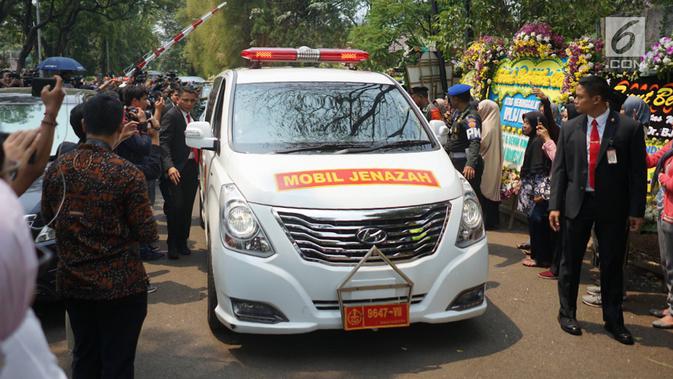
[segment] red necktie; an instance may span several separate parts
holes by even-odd
[[[199,150],[196,148],[192,148],[193,157],[197,164],[199,163]],[[186,116],[187,124],[191,123],[191,118],[189,113],[187,113]]]
[[[595,189],[595,172],[597,164],[600,148],[600,138],[598,128],[598,124],[595,118],[592,122],[592,128],[590,137],[589,156],[589,184],[591,188]]]

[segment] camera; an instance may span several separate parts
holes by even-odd
[[[125,113],[127,121],[134,121],[138,122],[139,121],[138,112],[145,112],[145,117],[146,121],[141,123],[139,122],[137,128],[139,132],[146,133],[148,130],[148,122],[152,117],[151,112],[147,111],[143,111],[139,108],[133,107],[126,107]]]

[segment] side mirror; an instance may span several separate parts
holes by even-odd
[[[431,120],[429,123],[430,128],[441,144],[444,145],[447,143],[449,133],[449,129],[442,120]]]
[[[203,121],[190,122],[184,132],[186,145],[192,148],[211,150],[216,150],[218,139],[213,136],[211,127],[209,122]]]

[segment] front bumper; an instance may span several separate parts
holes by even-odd
[[[210,224],[211,256],[218,304],[215,310],[218,319],[231,330],[242,333],[267,334],[284,334],[305,333],[320,329],[342,329],[342,321],[337,299],[337,288],[353,269],[353,265],[343,266],[312,262],[302,259],[274,217],[270,207],[251,204],[252,208],[275,249],[276,254],[269,258],[260,258],[242,254],[229,250],[221,243],[216,225]],[[410,323],[444,323],[477,317],[486,311],[486,301],[474,307],[460,311],[446,311],[449,304],[463,291],[486,283],[488,271],[488,249],[486,238],[464,249],[455,247],[455,239],[460,219],[460,212],[452,212],[437,250],[433,255],[396,264],[414,283],[410,313]],[[236,317],[232,308],[232,298],[268,304],[280,311],[289,321],[272,324],[243,321]],[[391,267],[383,265],[364,266],[354,277],[352,285],[384,285],[402,282]],[[406,296],[407,289],[386,289],[382,290],[355,292],[345,301],[388,299]],[[462,199],[456,199],[452,209],[462,209]]]

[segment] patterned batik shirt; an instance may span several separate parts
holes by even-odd
[[[57,288],[64,298],[100,300],[114,299],[145,292],[147,287],[147,276],[139,254],[139,244],[152,242],[158,239],[158,232],[149,201],[144,175],[132,164],[112,152],[106,143],[96,140],[89,140],[75,150],[63,155],[48,168],[44,178],[42,200],[42,216],[49,222],[58,211],[58,215],[52,226],[55,230],[58,250]],[[61,207],[64,180],[66,189],[65,198]]]

